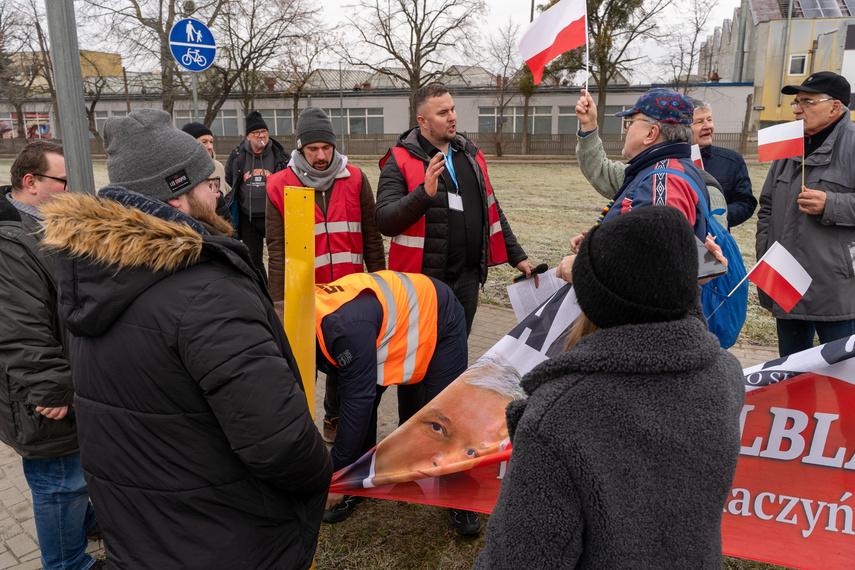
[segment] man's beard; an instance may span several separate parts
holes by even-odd
[[[228,221],[217,215],[214,207],[209,207],[207,203],[196,198],[191,191],[188,195],[188,205],[191,217],[199,221],[207,224],[217,231],[228,236],[234,236],[235,232],[234,227]]]

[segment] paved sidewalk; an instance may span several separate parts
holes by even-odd
[[[17,570],[34,570],[41,567],[30,493],[24,477],[20,457],[12,450],[0,442],[0,569]],[[478,310],[469,340],[470,364],[476,360],[517,324],[513,311],[509,309],[481,304]],[[774,348],[738,345],[730,349],[746,367],[777,358],[777,352]],[[389,395],[395,391],[390,388],[384,396],[379,415],[378,435],[383,438],[392,431],[397,423],[396,397]],[[322,423],[324,384],[322,374],[317,385],[316,408],[319,428]],[[104,556],[103,543],[99,541],[90,543],[89,552],[96,556]]]

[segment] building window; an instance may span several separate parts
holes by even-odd
[[[552,126],[552,106],[531,106],[529,110],[529,118],[528,133],[533,134],[551,134]],[[521,106],[513,107],[509,106],[504,109],[502,120],[504,124],[503,132],[521,133],[523,128],[525,108]],[[479,132],[496,132],[499,118],[499,107],[479,107]]]
[[[807,58],[806,54],[794,54],[790,56],[788,68],[788,76],[802,76],[806,75],[806,66]]]
[[[329,108],[323,110],[330,118],[333,124],[333,128],[336,134],[353,134],[357,135],[374,134],[384,134],[384,120],[382,108],[347,108],[343,109],[344,115],[344,124],[342,121],[341,108]]]
[[[274,109],[272,110],[261,110],[260,114],[267,124],[270,136],[286,136],[294,134],[293,115],[292,109]]]
[[[220,110],[219,114],[213,121],[209,128],[215,136],[240,136],[243,124],[239,127],[237,110]]]
[[[578,128],[578,121],[575,112],[575,107],[567,106],[559,106],[558,111],[558,134],[574,134]]]

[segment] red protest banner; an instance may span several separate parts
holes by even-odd
[[[742,416],[742,447],[732,488],[723,509],[722,534],[724,554],[799,568],[837,570],[851,567],[855,553],[855,413],[855,336],[744,370],[747,396]],[[519,376],[563,349],[564,332],[579,311],[574,296],[563,289],[522,322],[448,388],[398,430],[354,464],[334,474],[331,492],[405,501],[490,513],[496,504],[506,463],[512,453],[502,410],[512,396],[497,396],[478,383],[490,366],[512,364]]]

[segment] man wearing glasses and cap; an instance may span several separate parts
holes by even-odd
[[[615,114],[623,118],[626,137],[622,155],[628,161],[624,172],[618,171],[620,187],[614,199],[608,203],[601,214],[600,222],[640,207],[654,205],[673,206],[682,212],[693,227],[695,235],[702,241],[706,239],[706,223],[700,199],[710,203],[710,197],[702,173],[691,160],[693,105],[686,97],[672,90],[659,88],[649,90],[640,97],[632,108]],[[571,248],[575,254],[585,233],[571,239]],[[666,169],[681,171],[682,175],[652,171]],[[698,197],[689,180],[690,179],[703,195]],[[559,265],[559,276],[565,272]]]
[[[852,158],[855,147],[855,127],[851,120],[849,106],[851,91],[849,82],[842,76],[829,71],[821,71],[810,75],[801,85],[786,85],[780,92],[795,96],[791,104],[795,117],[804,121],[804,155],[773,161],[760,195],[756,241],[756,252],[758,260],[776,240],[793,255],[813,279],[806,293],[790,312],[785,311],[763,292],[759,292],[760,303],[776,317],[780,356],[784,356],[811,348],[817,333],[821,344],[855,334],[855,187],[855,162]]]

